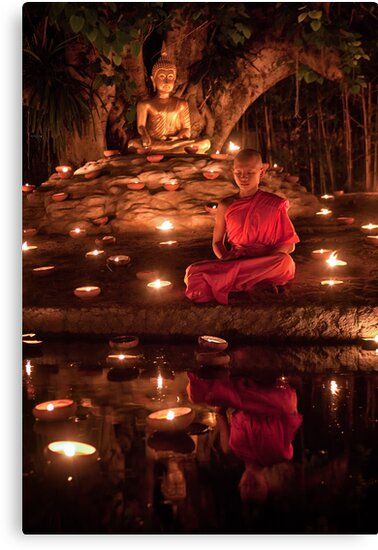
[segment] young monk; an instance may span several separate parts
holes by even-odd
[[[299,239],[287,213],[289,201],[274,194],[259,190],[259,183],[268,166],[263,164],[260,153],[252,149],[246,149],[239,152],[234,161],[233,173],[239,192],[221,201],[218,206],[213,236],[212,248],[218,260],[203,261],[192,264],[186,270],[185,281],[187,288],[185,294],[193,302],[207,302],[214,299],[221,304],[227,304],[230,292],[251,290],[257,283],[264,281],[280,286],[286,284],[295,275],[295,265],[290,255]],[[225,245],[226,235],[232,249],[227,249]]]

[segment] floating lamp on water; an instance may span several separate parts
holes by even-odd
[[[343,266],[347,265],[347,262],[337,259],[337,254],[334,252],[332,252],[326,261],[326,262],[330,267]]]
[[[340,225],[351,225],[354,223],[355,219],[356,218],[350,217],[338,217],[337,219],[336,217],[336,222]]]
[[[209,170],[203,171],[203,175],[206,179],[211,180],[217,179],[221,172],[210,169]]]
[[[378,225],[376,224],[370,223],[368,224],[362,225],[361,228],[362,232],[366,234],[374,234],[378,232]]]
[[[120,336],[116,336],[109,340],[109,346],[113,349],[119,350],[123,350],[133,348],[139,345],[139,340],[138,336],[133,336],[124,335]]]
[[[60,178],[65,179],[71,178],[73,174],[73,171],[71,166],[67,166],[61,165],[63,166],[57,166],[55,169],[57,173],[58,173]]]
[[[375,351],[378,350],[378,334],[373,337],[367,338],[362,338],[362,348],[366,350],[371,350]]]
[[[78,227],[75,228],[69,231],[69,235],[73,238],[81,238],[86,236],[86,230]]]
[[[373,245],[378,246],[378,235],[368,235],[366,238],[366,242]]]
[[[94,298],[98,296],[101,292],[101,291],[100,287],[96,286],[85,286],[83,287],[78,287],[74,289],[74,295],[78,297],[83,300],[89,300]]]
[[[100,257],[104,254],[104,250],[101,250],[95,249],[91,251],[90,251],[85,254],[85,257],[89,259],[96,259]]]
[[[170,409],[165,409],[151,413],[146,419],[147,425],[150,429],[158,431],[181,431],[188,427],[192,422],[195,415],[193,410],[189,407],[175,407]]]
[[[334,195],[331,195],[325,194],[320,197],[323,200],[333,200],[335,198]]]
[[[326,286],[332,287],[338,285],[340,285],[344,283],[344,281],[335,279],[326,279],[328,280],[323,280],[321,281],[321,285]]]
[[[164,188],[168,191],[175,191],[179,189],[180,185],[180,183],[175,179],[173,179],[164,183]]]
[[[131,260],[130,256],[126,255],[114,255],[107,258],[107,263],[115,267],[122,267],[127,266],[130,264]]]
[[[322,259],[325,257],[323,256],[332,252],[332,250],[330,249],[326,249],[320,248],[322,249],[313,250],[311,253],[312,257],[315,259]]]
[[[169,231],[173,229],[174,228],[173,224],[169,220],[165,220],[159,225],[155,228],[161,231]]]
[[[323,216],[323,217],[327,217],[331,215],[333,211],[326,208],[322,208],[320,211],[316,212],[316,215]]]
[[[147,284],[147,287],[153,291],[158,291],[156,292],[170,290],[172,287],[172,283],[169,281],[157,279]]]
[[[163,241],[159,243],[159,247],[164,248],[176,248],[178,245],[178,241],[173,240],[169,240],[167,241]]]
[[[49,422],[65,420],[69,418],[75,414],[76,410],[76,403],[69,399],[60,399],[41,403],[37,405],[33,408],[33,416],[37,419],[43,421]]]
[[[27,245],[29,244],[25,241],[22,245],[22,251],[25,252],[32,250],[34,250],[38,248],[36,245]]]
[[[32,271],[35,276],[42,277],[48,276],[53,273],[54,273],[56,269],[55,265],[51,265],[47,266],[43,266],[34,268],[33,269]]]
[[[225,160],[229,157],[228,156],[227,154],[220,153],[219,149],[218,151],[217,149],[216,153],[211,154],[210,156],[212,159],[219,160]]]
[[[221,338],[213,336],[209,336],[205,335],[206,336],[201,336],[198,338],[198,342],[201,347],[207,349],[217,351],[222,351],[226,350],[228,346],[228,342],[225,340]]]

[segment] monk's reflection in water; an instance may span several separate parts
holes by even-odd
[[[297,410],[297,397],[295,389],[289,385],[285,379],[279,378],[274,385],[268,387],[257,383],[249,377],[230,379],[225,374],[221,379],[217,378],[204,379],[193,373],[189,373],[188,396],[193,403],[210,405],[216,407],[221,449],[225,455],[233,454],[244,462],[245,468],[239,483],[240,496],[244,500],[265,501],[270,493],[285,491],[287,485],[294,481],[295,468],[289,463],[293,457],[293,447],[292,443],[298,429],[302,423],[302,417]]]

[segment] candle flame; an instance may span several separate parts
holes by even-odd
[[[79,234],[81,231],[81,229],[79,228],[75,228],[74,231],[75,233]]]
[[[62,166],[62,172],[66,173],[67,172],[69,171],[69,168],[64,166],[63,168]]]
[[[334,196],[332,195],[325,194],[321,196],[321,199],[325,199],[326,200],[334,198]]]
[[[229,145],[229,149],[231,152],[235,152],[240,150],[240,146],[239,146],[231,141],[230,141]]]
[[[321,281],[321,285],[332,286],[340,284],[343,284],[343,281],[339,280],[331,279],[327,280],[325,280]]]
[[[169,410],[167,414],[167,420],[171,420],[170,421],[174,419],[175,417],[175,412],[171,410]]]
[[[340,260],[337,259],[337,254],[334,252],[332,252],[326,261],[326,262],[330,267],[341,266],[347,265],[347,262]]]
[[[277,168],[278,167],[277,163],[274,163],[273,166],[273,168]]]
[[[362,226],[362,229],[366,229],[370,231],[370,230],[377,229],[378,227],[378,225],[372,223],[368,223],[368,224]]]
[[[75,454],[75,446],[71,443],[65,443],[63,447],[63,450],[64,454],[68,457],[73,457]]]
[[[48,411],[53,411],[55,407],[54,406],[52,403],[49,403],[46,408],[47,408]]]
[[[28,244],[26,240],[22,245],[22,250],[28,250],[29,246],[28,248]]]
[[[315,213],[318,215],[324,215],[324,216],[332,213],[332,211],[326,208],[322,208],[319,212]]]
[[[220,153],[220,151],[218,150],[216,150],[216,155],[219,155]]]
[[[165,241],[158,243],[161,245],[172,245],[176,243],[178,241],[170,240],[169,241]]]
[[[162,230],[169,230],[173,228],[173,225],[169,220],[165,220],[163,223],[156,227],[159,229]]]

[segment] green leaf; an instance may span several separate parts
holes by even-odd
[[[98,18],[96,10],[92,9],[85,9],[85,16],[89,24],[94,25],[96,24]]]
[[[116,34],[117,40],[123,45],[127,43],[129,39],[129,37],[127,33],[123,31],[117,31]]]
[[[61,2],[54,2],[52,5],[51,10],[52,14],[56,17],[57,17],[61,14],[65,7],[65,3]]]
[[[308,13],[306,12],[303,13],[298,16],[298,23],[300,23],[304,21],[307,17]]]
[[[360,85],[358,84],[356,84],[352,86],[349,91],[350,91],[351,94],[359,94],[360,92]]]
[[[84,18],[80,16],[72,15],[69,20],[70,25],[72,30],[76,33],[80,32],[83,27],[85,22]]]
[[[122,57],[117,54],[113,56],[113,62],[116,66],[120,66],[122,62]]]
[[[132,41],[130,45],[130,50],[131,54],[133,57],[137,57],[139,55],[140,51],[140,43],[136,41]]]
[[[310,11],[309,13],[309,17],[312,19],[316,20],[320,20],[322,18],[323,12],[321,10],[318,10],[314,11]]]
[[[304,78],[305,82],[309,84],[314,82],[318,79],[318,75],[315,73],[311,71],[305,73]]]
[[[95,42],[98,33],[97,28],[94,28],[88,32],[87,35],[88,40],[92,41],[90,42]]]
[[[100,20],[99,27],[99,28],[103,36],[107,38],[110,34],[110,32],[106,25],[101,21]]]
[[[137,39],[139,38],[139,30],[133,28],[131,29],[130,30],[130,34],[132,38]]]
[[[321,21],[317,20],[313,20],[310,25],[313,31],[318,31],[321,27]]]

